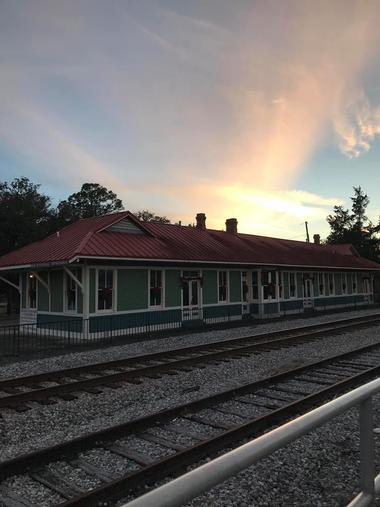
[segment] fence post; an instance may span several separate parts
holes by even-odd
[[[374,453],[373,415],[372,406],[372,398],[368,398],[360,404],[360,414],[359,418],[360,428],[360,487],[364,494],[371,495],[372,499],[371,505],[375,505],[375,487],[374,480],[375,476]]]
[[[146,335],[148,339],[150,336],[150,313],[149,310],[146,314]]]
[[[71,320],[69,320],[68,322],[67,320],[68,332],[68,345],[70,348],[71,342]]]
[[[14,326],[13,329],[13,342],[15,347],[15,351],[16,355],[19,355],[20,343],[20,338],[19,340],[20,333],[18,333],[17,340],[16,339],[16,326]]]

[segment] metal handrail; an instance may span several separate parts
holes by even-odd
[[[380,474],[375,478],[373,421],[372,417],[372,397],[380,391],[380,379],[376,379],[317,408],[231,451],[124,505],[124,507],[175,507],[182,506],[195,497],[261,460],[276,451],[356,405],[360,405],[359,421],[360,429],[360,492],[346,507],[362,507],[374,505],[376,496],[380,491]]]

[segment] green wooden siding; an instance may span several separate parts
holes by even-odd
[[[314,297],[317,297],[319,295],[318,278],[318,273],[312,273],[311,275],[313,279],[313,293]]]
[[[83,295],[80,287],[78,286],[76,286],[77,306],[77,313],[82,313],[83,311]],[[78,269],[77,272],[77,277],[80,282],[82,282],[83,278],[83,271],[82,269]]]
[[[181,274],[180,270],[165,270],[165,307],[177,307],[181,306],[181,279],[180,281]]]
[[[51,271],[50,274],[51,301],[51,312],[63,312],[63,271]]]
[[[213,270],[203,270],[203,287],[202,285],[203,292],[203,304],[213,304],[218,303],[217,284],[217,271]]]
[[[348,294],[352,294],[353,290],[352,289],[352,273],[348,273],[347,276],[347,292]]]
[[[290,295],[289,280],[289,274],[288,272],[284,272],[283,275],[283,293],[284,299],[289,299]]]
[[[94,269],[90,269],[89,272],[89,312],[91,313],[95,313],[96,309],[95,293],[96,281],[96,270]]]
[[[297,283],[296,281],[297,289],[297,297],[299,298],[303,298],[303,273],[299,272],[296,273],[296,277]]]
[[[83,328],[83,322],[81,317],[75,316],[60,315],[44,314],[38,314],[37,319],[37,325],[39,328],[57,330],[61,330],[65,332],[82,332]]]
[[[148,306],[148,269],[121,269],[117,271],[117,311],[124,311],[142,309],[146,309]]]
[[[241,301],[241,272],[239,271],[230,271],[229,274],[229,281],[230,301],[233,302],[237,302]]]
[[[83,311],[83,295],[81,290],[80,287],[77,287],[77,313],[82,313]]]
[[[337,295],[342,295],[342,289],[341,274],[335,273],[334,275],[335,293]]]
[[[26,296],[27,284],[27,275],[24,273],[22,273],[21,278],[22,287],[21,296],[21,306],[22,308],[26,308],[27,294]]]
[[[205,307],[203,313],[205,319],[210,319],[230,317],[241,315],[242,309],[242,305],[225,304],[220,305]]]
[[[38,280],[37,279],[38,287],[38,310],[41,311],[49,311],[49,295],[48,291],[44,285]],[[38,274],[45,283],[48,283],[48,274],[45,272],[39,272]]]

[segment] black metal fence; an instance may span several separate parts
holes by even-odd
[[[124,343],[186,332],[196,332],[203,328],[212,329],[218,329],[226,327],[248,325],[258,321],[250,314],[242,314],[241,305],[231,305],[216,307],[191,308],[184,311],[179,309],[167,310],[159,312],[144,312],[131,314],[102,316],[85,319],[76,318],[59,321],[43,321],[33,324],[27,324],[0,326],[0,358],[8,356],[28,355],[32,353],[45,352],[63,349],[79,349]],[[318,309],[318,313],[343,312],[354,308],[347,307],[338,309]],[[292,316],[292,318],[302,318],[306,316],[303,312]],[[361,310],[366,307],[360,306]],[[283,313],[285,319],[287,314]]]
[[[74,349],[94,347],[105,344],[109,345],[142,339],[147,339],[185,331],[198,330],[205,327],[210,328],[217,328],[228,323],[232,324],[241,322],[241,315],[233,305],[226,305],[224,312],[209,312],[195,308],[186,311],[185,316],[181,310],[168,310],[164,312],[146,312],[133,314],[104,316],[87,319],[68,319],[60,321],[46,321],[30,324],[23,324],[0,326],[0,357],[24,355],[36,352],[43,352],[64,349]]]

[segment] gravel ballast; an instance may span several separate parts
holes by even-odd
[[[197,333],[190,333],[154,339],[99,349],[77,352],[49,357],[40,359],[17,361],[14,357],[14,362],[0,367],[0,378],[31,375],[39,373],[84,365],[90,363],[104,362],[121,359],[137,355],[163,351],[182,347],[212,343],[216,341],[255,335],[316,324],[330,322],[369,315],[380,314],[380,308],[369,309],[324,315],[312,317],[259,323],[241,327],[219,330],[204,331]]]
[[[1,411],[0,430],[1,460],[9,459],[21,454],[71,439],[89,432],[98,430],[133,419],[182,403],[188,402],[228,388],[326,357],[380,341],[379,325],[366,329],[342,333],[334,337],[328,336],[314,342],[306,343],[281,350],[275,350],[257,355],[233,360],[176,375],[166,375],[159,379],[147,379],[140,385],[126,384],[120,389],[102,388],[104,394],[96,395],[78,392],[78,399],[70,401],[60,401],[54,405],[40,405],[33,402],[33,409],[22,413],[6,410]],[[335,423],[330,425],[331,439],[312,437],[320,431],[326,431],[325,427],[293,444],[302,450],[300,459],[296,451],[282,450],[262,464],[264,472],[269,467],[263,478],[259,473],[253,482],[256,496],[252,496],[252,471],[243,473],[242,486],[236,486],[240,492],[232,491],[224,484],[199,500],[194,500],[194,505],[343,505],[339,503],[296,503],[309,486],[301,485],[298,492],[289,493],[279,499],[279,488],[285,482],[295,489],[305,468],[311,491],[322,489],[315,485],[311,470],[317,471],[317,483],[322,478],[327,489],[335,487],[332,473],[324,472],[323,460],[335,459],[336,448],[329,452],[326,445],[336,434],[342,441],[343,430]],[[68,355],[10,365],[4,377],[22,375],[92,362],[125,357],[129,345],[101,351],[82,352],[78,354],[71,354],[73,363],[57,365],[57,361],[69,361]],[[155,341],[168,348],[174,347],[174,341],[180,346],[200,343],[223,336],[227,339],[233,336],[252,334],[252,329],[241,328],[208,333],[191,334],[183,336],[180,344],[178,336]],[[277,325],[285,326],[286,321],[266,324],[254,329],[259,333],[278,329]],[[136,450],[149,453],[145,445],[135,439]],[[281,485],[267,489],[266,482],[267,477],[274,477],[272,482]],[[323,321],[344,318],[341,313],[335,316],[322,316]],[[352,441],[348,439],[347,459],[352,457],[350,449]],[[304,321],[297,320],[297,325],[311,324],[311,318]],[[150,342],[132,345],[144,347],[154,345]],[[135,348],[131,355],[149,351]],[[296,460],[293,468],[286,472],[291,460]],[[307,438],[312,438],[311,444],[301,444]],[[317,465],[311,463],[315,451]],[[367,312],[355,312],[355,315],[371,314]],[[205,433],[205,429],[199,425],[199,433]],[[287,327],[295,327],[295,322],[289,322]],[[114,473],[124,464],[122,459]],[[349,471],[338,467],[342,471],[342,476]],[[41,499],[40,506],[49,504]],[[256,504],[254,498],[261,498]],[[352,311],[347,316],[354,316]],[[344,443],[337,448],[344,448]],[[195,429],[191,424],[190,431]],[[342,424],[346,424],[344,416]]]
[[[210,507],[214,506],[233,507],[255,507],[268,506],[286,507],[290,506],[305,507],[336,507],[345,506],[359,491],[359,448],[358,409],[352,409],[328,423],[304,436],[244,471],[188,503],[186,507]],[[375,427],[380,425],[380,396],[375,396],[374,401],[374,417]],[[380,434],[375,434],[377,474],[380,464]],[[380,505],[379,499],[375,505]]]

